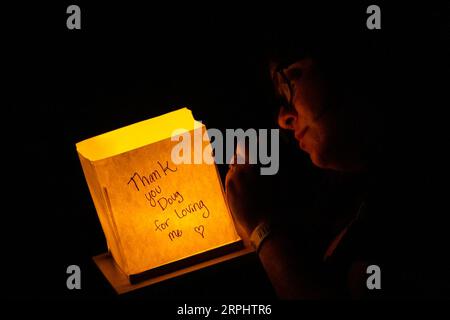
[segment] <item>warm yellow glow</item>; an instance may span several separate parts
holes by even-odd
[[[153,118],[143,121],[112,131],[100,135],[77,143],[77,148],[78,152],[88,159],[94,161],[117,155],[147,145],[163,140],[171,136],[174,129],[183,129],[190,131],[203,126],[200,122],[195,121],[190,110],[186,108],[184,108]]]
[[[85,176],[110,250],[118,266],[128,275],[134,275],[217,248],[240,241],[224,197],[222,186],[215,164],[174,164],[171,160],[171,150],[178,141],[171,141],[170,136],[175,129],[186,128],[192,136],[199,130],[203,133],[206,129],[201,123],[195,122],[190,111],[186,108],[152,119],[140,122],[78,143],[77,148]],[[210,142],[203,142],[205,147]]]

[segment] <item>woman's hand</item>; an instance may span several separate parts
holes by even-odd
[[[226,176],[225,184],[228,203],[231,211],[235,219],[242,227],[248,237],[258,224],[264,221],[270,220],[275,210],[273,204],[276,195],[273,191],[276,187],[271,176],[261,176],[258,165],[244,164],[232,164]]]

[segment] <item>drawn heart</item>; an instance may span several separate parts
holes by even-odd
[[[194,227],[194,231],[198,233],[202,236],[203,239],[204,237],[204,226],[202,225],[198,225],[200,226]]]

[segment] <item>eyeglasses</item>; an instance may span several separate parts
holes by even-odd
[[[293,104],[294,94],[295,94],[293,86],[291,82],[288,78],[284,72],[284,67],[278,67],[275,72],[275,84],[277,91],[277,95],[280,100],[281,105],[289,109],[294,110],[295,108]]]

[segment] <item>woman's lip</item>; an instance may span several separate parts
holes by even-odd
[[[306,151],[306,147],[304,142],[300,140],[299,142],[299,146],[302,150]]]
[[[307,127],[305,128],[299,132],[295,132],[295,138],[300,142],[302,140],[306,133],[308,128]]]
[[[297,140],[300,147],[301,147],[303,143],[302,140],[298,134],[295,134],[294,136],[296,140]]]
[[[308,130],[308,127],[305,128],[299,132],[295,132],[295,135],[294,133],[295,138],[298,142],[300,149],[307,152],[306,145],[304,140],[305,135]]]

